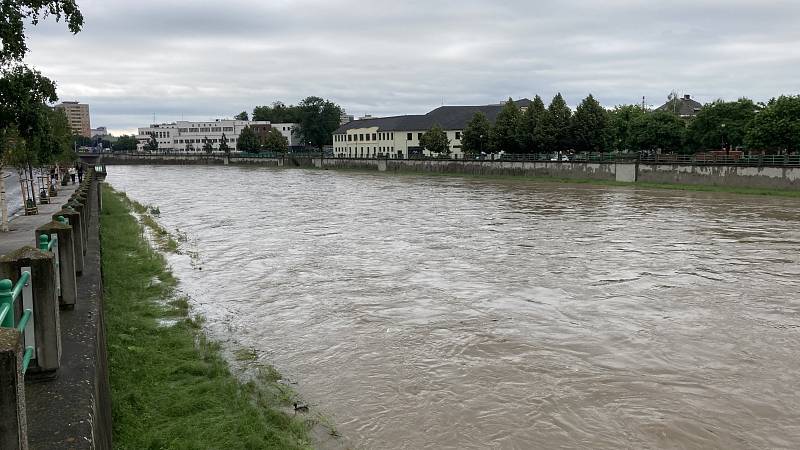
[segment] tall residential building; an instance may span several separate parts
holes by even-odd
[[[92,137],[91,132],[89,108],[89,104],[83,104],[76,101],[66,101],[54,106],[58,110],[63,110],[67,118],[73,133],[90,138]]]
[[[278,129],[286,137],[290,146],[297,145],[293,139],[291,131],[298,124],[272,124],[268,121],[249,121],[225,119],[217,119],[212,121],[178,121],[173,123],[153,124],[148,127],[139,128],[137,136],[137,150],[143,151],[151,138],[155,138],[160,151],[182,152],[180,151],[195,152],[202,151],[203,145],[207,142],[211,144],[214,150],[218,150],[224,136],[229,147],[234,151],[240,134],[246,126],[250,126],[256,134],[263,137],[271,129]]]

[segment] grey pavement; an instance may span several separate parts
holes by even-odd
[[[6,189],[6,196],[9,216],[11,216],[18,212],[22,209],[22,199],[18,173],[13,170],[6,169],[2,175],[5,177]]]
[[[51,216],[62,208],[72,194],[77,188],[79,184],[71,185],[65,186],[59,186],[59,190],[57,196],[52,197],[50,204],[39,205],[39,214],[30,216],[18,215],[12,216],[9,224],[10,232],[0,232],[0,255],[5,255],[23,246],[27,245],[36,246],[34,234],[35,229],[51,221]],[[19,192],[19,186],[17,182],[17,192]],[[6,178],[7,184],[10,179]]]

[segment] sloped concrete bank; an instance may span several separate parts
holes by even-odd
[[[612,162],[608,163],[541,161],[530,162],[512,161],[433,160],[366,159],[350,158],[325,158],[295,157],[288,155],[282,158],[257,158],[217,155],[104,155],[98,160],[105,164],[189,164],[256,165],[275,167],[312,167],[328,169],[369,170],[385,172],[447,173],[492,176],[510,176],[580,180],[588,180],[730,187],[737,188],[800,190],[800,167],[786,166],[773,166],[767,167],[723,165],[642,164],[635,162]]]

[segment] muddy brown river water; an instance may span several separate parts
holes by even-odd
[[[800,199],[463,178],[255,168],[109,166],[108,182],[142,203],[159,205],[162,225],[185,232],[184,255],[169,257],[174,271],[216,337],[257,349],[261,360],[276,365],[311,404],[332,416],[340,432],[359,448],[379,449],[678,448],[799,448],[800,436]]]

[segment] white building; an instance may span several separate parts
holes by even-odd
[[[294,141],[292,130],[297,124],[272,124],[268,121],[249,121],[226,119],[217,119],[213,121],[178,121],[173,123],[153,124],[148,127],[138,129],[137,140],[137,151],[143,151],[152,137],[157,141],[159,151],[182,152],[200,152],[206,142],[210,142],[214,150],[218,150],[224,136],[231,150],[235,151],[237,141],[241,132],[246,126],[250,126],[259,136],[263,136],[272,128],[278,129],[288,140],[291,147]]]
[[[442,106],[424,115],[409,115],[355,120],[339,127],[333,134],[334,155],[338,157],[370,158],[379,156],[393,158],[407,158],[411,155],[431,155],[428,151],[421,148],[419,141],[423,134],[435,125],[439,125],[445,131],[450,142],[451,158],[463,159],[461,140],[464,129],[477,112],[482,112],[492,124],[504,105],[500,104],[478,106]],[[527,99],[514,101],[521,108],[527,108],[531,102]]]
[[[101,126],[101,127],[91,129],[91,137],[99,136],[101,137],[108,136],[108,132],[106,127]]]

